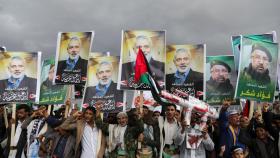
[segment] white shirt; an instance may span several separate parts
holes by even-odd
[[[86,123],[85,125],[83,134],[81,144],[82,142],[82,147],[81,158],[96,158],[97,156],[97,151],[98,141],[98,129],[95,127],[92,128],[91,126]]]
[[[21,125],[22,127],[22,123],[19,119],[18,122],[15,132],[14,140],[14,144],[12,145],[17,146],[18,141],[22,131]],[[16,156],[17,150],[10,150],[9,157],[15,157]],[[24,153],[23,151],[21,157],[24,158],[25,156],[24,157]]]
[[[121,144],[121,148],[123,149],[125,148],[124,143],[124,136],[127,126],[128,125],[121,127],[123,126],[120,126],[118,125],[114,132],[115,140],[116,141],[115,144],[116,145],[120,143]]]
[[[179,133],[178,128],[176,121],[175,121],[172,123],[170,123],[166,120],[164,124],[165,138],[164,142],[166,142],[163,144],[169,144],[169,145],[173,144],[173,141],[176,136],[176,135],[178,131]]]
[[[18,122],[15,133],[14,142],[15,147],[17,144],[22,131],[21,125],[22,127],[22,123],[19,119]]]

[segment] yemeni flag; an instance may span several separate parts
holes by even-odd
[[[165,106],[170,104],[172,104],[168,102],[163,98],[161,98],[160,93],[161,92],[160,87],[156,81],[151,77],[151,73],[152,74],[147,60],[141,48],[139,48],[138,53],[136,59],[134,70],[135,73],[134,80],[135,83],[143,83],[147,84],[151,88],[151,92],[153,96],[154,99],[161,105]]]

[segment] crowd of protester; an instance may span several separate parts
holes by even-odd
[[[70,103],[67,100],[66,105],[55,111],[48,112],[48,105],[41,105],[35,110],[31,110],[30,106],[23,104],[17,106],[16,115],[16,119],[12,119],[11,114],[8,113],[9,126],[6,127],[4,121],[4,105],[0,110],[0,142],[1,140],[0,152],[2,157],[14,157],[18,158],[31,157],[70,158],[74,157],[89,158],[156,158],[160,157],[201,158],[279,158],[280,101],[276,101],[272,104],[266,103],[261,103],[261,109],[255,110],[251,119],[241,111],[236,110],[230,107],[230,101],[225,101],[219,109],[219,119],[208,118],[207,126],[200,131],[198,127],[201,122],[201,114],[193,112],[190,121],[190,126],[188,126],[183,111],[186,110],[172,104],[162,107],[158,107],[154,108],[150,107],[136,108],[125,112],[113,113],[101,113],[103,101],[97,102],[94,107],[88,107],[82,111],[74,109],[65,117],[65,108]],[[11,125],[15,123],[15,134],[11,140]],[[195,148],[188,147],[188,144],[196,144]],[[194,133],[198,135],[191,135]]]

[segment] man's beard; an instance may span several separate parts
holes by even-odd
[[[108,85],[111,81],[111,79],[106,79],[106,81],[104,81],[101,79],[99,79],[99,84],[102,86]]]
[[[71,55],[73,54],[69,54],[69,58],[72,60],[76,59],[79,54],[80,53],[74,53],[76,54]]]
[[[270,78],[268,69],[267,68],[264,72],[260,72],[254,69],[253,68],[251,62],[248,68],[245,68],[245,71],[249,74],[251,75],[252,79],[256,80],[261,83],[268,83],[270,82]]]
[[[144,53],[146,58],[148,62],[150,61],[152,57],[151,53]]]
[[[186,65],[181,65],[180,67],[179,65],[177,69],[179,73],[185,73],[188,69],[189,67]],[[182,67],[184,68],[181,68]]]
[[[11,77],[16,79],[20,78],[24,76],[24,73],[17,74],[11,73]]]

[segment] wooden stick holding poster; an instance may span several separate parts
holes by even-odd
[[[249,115],[249,119],[250,121],[253,116],[254,111],[254,107],[256,103],[255,101],[250,101],[250,106]]]
[[[2,107],[4,108],[3,111],[4,109],[3,114],[4,119],[5,127],[8,128],[8,124],[7,111],[5,106]]]
[[[15,145],[14,142],[15,136],[14,138],[15,134],[15,122],[12,122],[11,131],[11,135],[10,146],[12,149]],[[16,120],[16,105],[14,102],[12,105],[12,119],[15,120]]]
[[[140,113],[143,117],[143,105],[144,99],[143,92],[141,89],[140,94],[140,104],[139,111],[140,109]],[[138,142],[138,150],[141,150],[142,146],[141,142]]]
[[[66,99],[67,98],[65,106],[65,113],[64,118],[67,118],[71,104],[72,89],[73,85],[71,85],[68,87],[68,91],[67,95]]]

